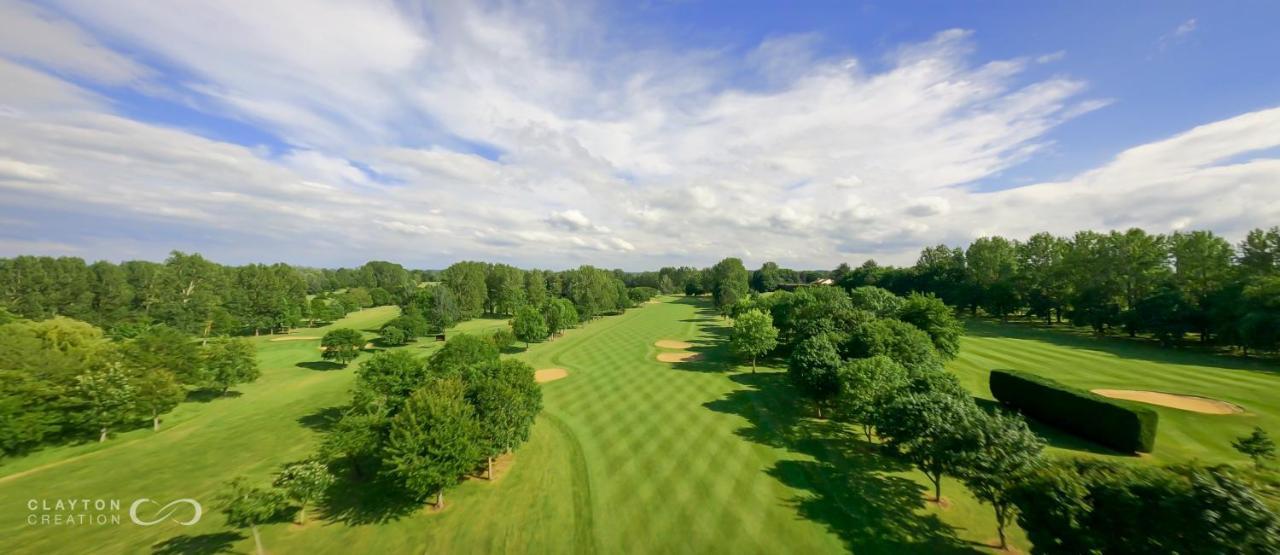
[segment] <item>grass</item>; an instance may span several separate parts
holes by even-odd
[[[468,480],[447,493],[448,509],[387,510],[375,493],[344,490],[305,527],[283,522],[262,528],[264,543],[272,553],[379,552],[528,552],[894,553],[986,551],[995,534],[989,509],[975,502],[954,479],[944,481],[945,508],[924,502],[927,480],[915,471],[881,455],[855,433],[814,417],[790,390],[781,368],[764,366],[756,374],[730,360],[722,342],[727,323],[711,314],[706,301],[668,298],[621,315],[602,318],[555,339],[510,353],[538,368],[565,367],[569,376],[543,385],[545,410],[509,471],[495,482]],[[258,337],[263,378],[238,388],[239,396],[185,404],[168,417],[161,433],[135,429],[105,443],[51,448],[0,467],[0,552],[133,552],[208,553],[253,550],[248,533],[227,528],[212,503],[221,483],[241,473],[265,484],[280,465],[311,454],[321,432],[348,398],[354,372],[319,363],[318,340],[278,341]],[[1278,377],[1247,363],[1106,344],[1019,327],[973,322],[953,368],[978,395],[988,397],[984,375],[990,368],[1009,367],[1044,373],[1077,386],[1143,388],[1211,395],[1246,406],[1249,415],[1204,416],[1164,409],[1154,460],[1236,459],[1225,442],[1256,424],[1275,429],[1277,415],[1267,398]],[[55,528],[26,525],[27,499],[89,498],[120,499],[125,506],[139,496],[163,501],[189,496],[204,502],[208,511],[201,522],[188,528],[169,523],[142,528],[131,524]],[[702,359],[676,364],[656,362],[657,339],[689,340]],[[393,308],[357,312],[335,325],[370,331],[396,315]],[[1132,459],[1047,431],[1057,452]],[[450,331],[486,331],[505,325],[501,320],[475,320]],[[405,348],[426,354],[439,345],[426,339]],[[301,329],[295,336],[320,336],[324,329]],[[1011,541],[1025,549],[1025,538],[1016,530]]]
[[[1280,387],[1280,377],[1274,361],[1244,359],[1195,350],[1165,349],[1149,343],[1094,337],[1020,325],[1001,324],[983,320],[969,320],[959,359],[949,366],[980,399],[992,399],[986,382],[991,368],[1009,368],[1036,373],[1082,389],[1132,389],[1201,396],[1227,401],[1245,408],[1243,415],[1210,415],[1152,405],[1160,417],[1155,449],[1144,461],[1174,463],[1196,460],[1207,463],[1242,462],[1246,459],[1231,448],[1230,441],[1258,426],[1280,434],[1280,402],[1274,394]],[[1040,426],[1036,430],[1050,439],[1055,451],[1085,454],[1128,461],[1136,457],[1117,453]]]

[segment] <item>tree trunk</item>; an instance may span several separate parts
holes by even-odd
[[[823,403],[820,402],[816,403],[817,412],[817,416],[820,420],[821,419],[823,418],[822,409],[822,404]]]
[[[444,503],[443,492],[442,490],[437,492],[435,506],[436,510],[442,510],[444,507]]]
[[[487,479],[491,481],[493,480],[493,457],[491,456],[487,458]]]
[[[256,525],[252,525],[251,528],[252,533],[255,543],[256,551],[257,555],[265,555],[265,551],[262,544],[258,529]]]
[[[108,436],[108,428],[106,427],[102,427],[100,431],[100,435],[99,442],[105,442]]]
[[[863,427],[865,436],[866,436],[868,443],[872,443],[873,441],[872,439],[871,426],[863,424]]]
[[[1007,549],[1007,539],[1005,533],[1005,519],[1004,510],[997,506],[995,508],[997,523],[997,529],[999,541],[999,549]]]
[[[939,473],[935,476],[930,476],[933,482],[935,487],[935,496],[934,501],[939,503],[941,502],[940,489],[941,477],[942,479],[941,473]]]
[[[159,414],[155,411],[153,411],[153,417],[152,415],[153,425],[153,431],[159,431],[160,427],[160,421]]]
[[[306,504],[304,503],[300,505],[299,516],[299,524],[306,524]]]
[[[752,358],[752,374],[756,374],[756,358],[754,355]]]

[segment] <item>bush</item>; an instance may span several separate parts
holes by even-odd
[[[989,381],[990,389],[997,400],[1032,417],[1100,444],[1125,452],[1151,452],[1154,445],[1158,421],[1158,414],[1151,409],[1112,400],[1081,390],[1075,389],[1043,377],[1012,370],[992,370]]]
[[[499,351],[501,351],[511,347],[515,343],[517,339],[514,333],[508,329],[498,329],[489,336],[490,340]]]

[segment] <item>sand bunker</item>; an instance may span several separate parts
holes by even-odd
[[[694,346],[690,343],[681,341],[669,340],[660,340],[654,343],[656,347],[667,349],[688,349]]]
[[[535,371],[535,381],[538,383],[543,383],[561,379],[567,377],[567,370],[560,368],[548,368]]]
[[[657,360],[664,362],[685,362],[698,360],[702,358],[702,355],[698,353],[684,352],[665,352],[657,355]]]
[[[320,339],[319,337],[309,336],[295,336],[291,337],[287,337],[273,338],[269,340],[273,342],[280,341],[286,341],[309,340],[316,340]]]
[[[1093,389],[1092,393],[1111,398],[1133,401],[1200,413],[1221,415],[1226,414],[1236,414],[1244,411],[1240,406],[1223,401],[1204,397],[1137,390]]]

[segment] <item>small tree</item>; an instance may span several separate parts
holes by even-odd
[[[306,510],[308,506],[323,497],[328,488],[334,483],[335,479],[323,463],[316,461],[305,461],[290,464],[284,467],[272,485],[280,489],[291,500],[299,504],[299,524],[306,524]]]
[[[283,493],[275,489],[265,489],[251,486],[245,478],[239,477],[226,484],[226,493],[220,497],[221,509],[227,520],[228,525],[238,528],[250,528],[255,542],[256,552],[260,555],[265,553],[257,527],[272,520],[286,508],[287,502]]]
[[[85,407],[89,423],[97,428],[99,435],[99,442],[105,442],[111,429],[129,422],[134,416],[137,409],[137,391],[128,374],[119,363],[110,363],[100,368],[92,369],[76,377],[75,392],[78,399]]]
[[[338,328],[328,332],[322,337],[321,346],[324,350],[322,356],[325,360],[332,359],[345,366],[357,357],[366,342],[363,336],[359,331],[348,328]]]
[[[256,356],[256,349],[249,340],[238,338],[218,341],[209,344],[206,348],[204,359],[207,374],[212,385],[225,395],[232,385],[256,381],[261,375]]]
[[[398,327],[394,326],[384,326],[380,331],[382,343],[388,346],[399,346],[407,344],[409,339],[405,331]]]
[[[510,347],[517,339],[513,332],[508,329],[498,329],[491,334],[489,338],[496,348],[500,351],[504,350]]]
[[[984,415],[972,400],[936,390],[900,395],[877,413],[876,428],[888,445],[925,474],[934,486],[934,501],[941,501],[941,480],[944,474],[956,474],[966,463],[980,444],[981,439],[978,422]]]
[[[1232,446],[1239,452],[1251,458],[1256,467],[1261,467],[1264,460],[1271,460],[1275,459],[1276,445],[1267,432],[1260,427],[1255,427],[1251,434],[1240,437],[1232,441]]]
[[[755,308],[743,312],[735,321],[731,337],[731,346],[735,352],[750,359],[752,366],[752,372],[755,373],[757,358],[773,350],[777,346],[778,329],[772,325],[772,316]]]
[[[542,314],[535,308],[528,305],[519,309],[511,322],[511,327],[517,339],[526,343],[526,350],[531,342],[543,341],[549,336],[547,324]]]
[[[960,478],[976,498],[991,505],[995,514],[1001,550],[1007,547],[1006,528],[1013,520],[1016,508],[1013,497],[1014,489],[1030,476],[1042,463],[1043,441],[1030,430],[1023,418],[996,413],[976,419],[979,444],[959,471]]]
[[[160,416],[171,411],[185,398],[186,392],[172,372],[160,369],[149,370],[143,369],[134,369],[131,380],[137,394],[137,407],[140,414],[147,415],[151,418],[154,432],[160,429]]]
[[[815,401],[818,418],[822,418],[822,405],[839,394],[840,383],[838,377],[838,369],[841,364],[841,358],[836,348],[824,334],[804,339],[792,353],[788,362],[788,375],[792,382],[807,396]]]
[[[465,387],[460,379],[450,378],[441,380],[417,390],[407,401],[403,409],[390,422],[384,460],[391,474],[397,478],[404,488],[419,498],[435,495],[436,509],[444,509],[443,491],[471,469],[482,456],[474,410],[464,397]]]
[[[872,441],[872,431],[875,426],[877,411],[890,400],[893,394],[903,389],[909,383],[909,375],[906,368],[886,356],[877,356],[869,358],[856,359],[841,366],[838,374],[841,384],[841,393],[837,401],[839,418],[848,419],[861,424],[868,442]]]

